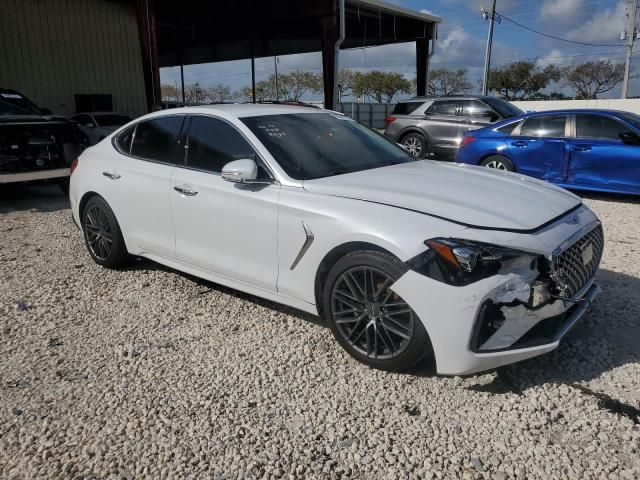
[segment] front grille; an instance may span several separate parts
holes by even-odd
[[[572,297],[580,291],[594,276],[597,270],[602,254],[604,246],[604,237],[601,225],[598,225],[556,257],[554,257],[553,268],[551,276],[555,283],[557,291],[555,293],[564,297]]]

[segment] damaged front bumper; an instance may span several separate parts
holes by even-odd
[[[434,352],[438,373],[448,375],[463,375],[488,370],[544,354],[556,348],[564,335],[578,322],[600,290],[591,280],[571,299],[554,299],[536,308],[519,299],[517,285],[524,280],[516,275],[497,275],[463,287],[450,286],[413,271],[408,271],[391,288],[409,304],[421,319],[430,337]]]

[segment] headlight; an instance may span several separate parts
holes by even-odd
[[[452,285],[463,286],[491,276],[496,274],[504,268],[536,270],[538,258],[536,255],[498,246],[458,239],[434,238],[424,242],[430,249],[411,260],[410,265],[413,270],[435,279]]]

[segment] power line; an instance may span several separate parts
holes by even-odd
[[[522,24],[500,13],[501,18],[524,29],[542,36],[553,39],[566,42],[580,45],[602,47],[623,47],[623,44],[596,44],[584,42],[576,41],[560,37],[559,37],[536,30]]]

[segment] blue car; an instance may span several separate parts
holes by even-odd
[[[560,110],[531,113],[508,119],[484,128],[467,131],[462,138],[456,158],[457,162],[517,172],[544,180],[566,188],[628,194],[640,194],[640,116],[633,113],[609,110]]]

